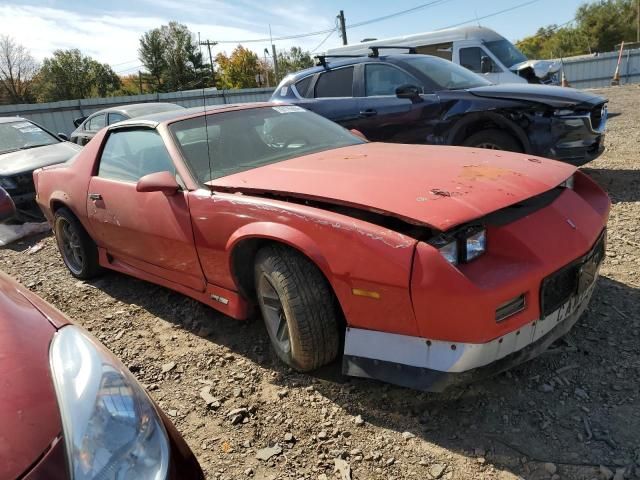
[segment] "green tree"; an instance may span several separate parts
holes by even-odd
[[[23,46],[17,43],[10,36],[0,35],[0,95],[6,98],[9,103],[27,103],[31,102],[35,99],[32,88],[33,80],[38,70],[38,65],[27,49]]]
[[[636,0],[600,0],[589,3],[585,3],[578,8],[573,26],[559,27],[555,25],[540,28],[535,35],[522,39],[516,44],[528,58],[554,58],[599,52],[611,51],[624,40],[629,41],[635,39],[636,33],[636,19],[638,4]]]
[[[109,65],[100,63],[88,56],[84,56],[77,48],[68,50],[56,50],[51,58],[46,58],[36,78],[38,95],[38,100],[46,102],[113,95],[120,87],[120,79]]]
[[[304,51],[299,47],[290,47],[292,48],[288,51],[277,52],[277,57],[279,73],[277,81],[278,82],[288,74],[307,68],[314,66],[314,62],[309,51]]]
[[[139,58],[146,69],[151,79],[154,91],[162,91],[163,87],[163,79],[167,69],[167,65],[164,53],[164,44],[161,29],[157,28],[144,33],[140,39]]]
[[[212,81],[207,67],[203,62],[203,58],[194,36],[187,26],[176,22],[172,22],[147,32],[140,38],[139,57],[153,81],[155,91],[170,91],[187,89],[210,85]]]
[[[233,50],[230,56],[220,53],[216,56],[216,62],[219,68],[218,83],[219,88],[252,88],[258,86],[256,75],[265,73],[256,53],[240,45]]]

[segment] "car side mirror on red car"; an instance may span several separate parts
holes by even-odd
[[[141,192],[162,192],[168,196],[172,196],[178,191],[180,187],[176,180],[175,175],[167,171],[162,171],[149,174],[144,176],[139,179],[136,185],[136,191]]]

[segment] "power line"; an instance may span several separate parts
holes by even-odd
[[[538,2],[541,0],[530,0],[530,1],[519,4],[509,8],[480,17],[477,17],[470,20],[450,25],[443,27],[438,30],[453,28],[485,19],[515,10]]]
[[[354,28],[385,20],[402,15],[433,6],[436,6],[453,0],[432,0],[432,1],[424,3],[412,8],[396,12],[383,16],[348,25],[346,25],[346,28]],[[233,40],[222,40],[216,41],[221,44],[236,43],[247,43],[270,42],[273,40],[287,40],[320,35],[324,34],[328,34],[335,29],[332,28],[312,32],[282,36],[278,37],[255,39]]]
[[[336,32],[336,29],[334,29],[329,32],[329,33],[315,48],[310,51],[310,53],[314,53],[316,51],[330,38],[332,34]]]

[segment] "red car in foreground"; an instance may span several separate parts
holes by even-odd
[[[196,459],[173,425],[155,405],[131,374],[106,348],[84,330],[74,325],[60,312],[0,271],[0,479],[56,480],[71,479],[199,479],[204,478]]]
[[[312,370],[336,359],[343,347],[343,370],[350,375],[369,377],[420,389],[438,390],[470,376],[496,372],[533,357],[572,326],[588,304],[604,252],[609,198],[592,180],[567,164],[521,154],[466,148],[370,143],[331,122],[294,105],[246,104],[165,113],[119,123],[102,130],[72,162],[34,172],[38,203],[53,226],[63,259],[74,276],[87,279],[106,267],[177,290],[240,320],[248,317],[253,305],[259,304],[273,347],[282,360],[297,370]]]

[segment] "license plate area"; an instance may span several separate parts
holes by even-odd
[[[603,232],[589,252],[589,253],[550,275],[543,280],[540,293],[541,319],[543,319],[557,310],[571,304],[572,297],[580,297],[596,280],[599,267],[604,257],[606,242],[606,231]]]

